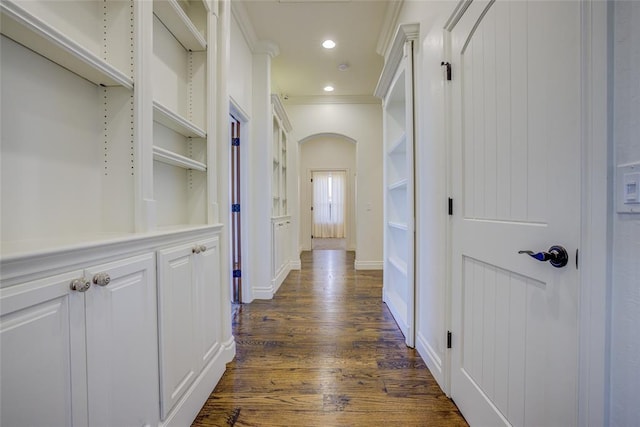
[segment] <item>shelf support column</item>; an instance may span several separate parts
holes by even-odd
[[[155,230],[157,221],[156,204],[153,192],[153,103],[152,82],[148,77],[151,73],[153,62],[153,3],[149,1],[134,1],[135,35],[134,76],[135,87],[134,94],[134,112],[137,125],[134,129],[134,158],[136,174],[134,178],[135,186],[135,226],[136,232],[145,232]]]
[[[209,45],[209,55],[216,58],[215,68],[217,75],[211,76],[215,92],[209,94],[209,104],[212,108],[208,119],[215,122],[210,124],[209,156],[210,165],[216,165],[215,169],[210,167],[208,175],[210,192],[209,197],[210,220],[224,224],[220,235],[223,250],[220,251],[221,279],[220,297],[222,302],[221,307],[221,343],[227,343],[233,340],[231,321],[231,285],[233,281],[231,264],[229,258],[231,215],[231,209],[229,197],[230,181],[230,163],[229,94],[227,84],[230,53],[230,27],[231,7],[230,0],[218,0],[218,16],[210,15],[209,21],[212,25],[210,29],[210,35],[216,34],[217,40]]]

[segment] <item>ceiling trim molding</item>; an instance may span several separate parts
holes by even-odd
[[[404,4],[404,0],[400,0],[398,1],[392,1],[388,3],[385,17],[379,36],[376,51],[381,56],[385,56],[390,43],[393,36],[401,10]]]
[[[403,24],[398,27],[392,43],[376,88],[374,93],[376,97],[383,98],[386,94],[390,86],[397,69],[404,55],[404,45],[409,41],[417,40],[419,36],[419,24],[415,23],[413,24]]]
[[[254,29],[243,1],[231,1],[231,8],[233,16],[238,24],[239,28],[245,39],[252,53],[257,54],[267,54],[272,58],[279,55],[280,52],[279,47],[276,43],[266,40],[258,40],[257,36]]]
[[[271,100],[275,111],[278,117],[279,117],[287,132],[291,132],[292,126],[283,104],[281,100],[279,95],[275,94],[271,94]]]
[[[285,104],[296,105],[334,104],[381,104],[381,100],[375,96],[367,95],[311,95],[307,96],[289,96],[285,98]]]
[[[232,14],[238,24],[239,28],[251,50],[253,51],[258,42],[257,36],[250,20],[243,1],[230,1]]]
[[[271,41],[266,40],[262,40],[257,42],[252,50],[253,54],[268,54],[272,58],[278,56],[280,52],[278,44]]]

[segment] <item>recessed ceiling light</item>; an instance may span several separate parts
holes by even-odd
[[[334,87],[329,85],[327,86],[325,86],[324,89],[325,92],[330,92],[334,91]]]
[[[333,40],[327,39],[329,40],[325,40],[322,44],[323,47],[327,49],[333,49],[336,45],[336,44]]]
[[[338,68],[339,71],[345,71],[349,68],[349,64],[345,63],[340,63],[342,64],[339,64],[337,68]]]

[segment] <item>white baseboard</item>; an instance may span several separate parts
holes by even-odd
[[[426,364],[438,384],[443,391],[448,392],[445,388],[442,360],[438,354],[422,334],[419,331],[416,335],[416,349]]]
[[[407,323],[407,308],[404,302],[396,293],[383,291],[383,301],[385,302],[395,321],[405,338],[412,334],[412,330],[411,326]]]
[[[252,291],[252,295],[254,299],[263,300],[268,300],[272,299],[275,292],[274,291],[272,286],[268,286],[270,287],[258,288],[253,288]]]
[[[281,285],[288,275],[291,269],[291,267],[290,263],[289,263],[284,266],[276,277],[272,280],[272,284],[273,294],[275,295]]]
[[[354,263],[354,268],[357,270],[383,270],[383,261],[364,261],[356,260]]]
[[[160,423],[160,427],[181,427],[191,425],[226,370],[226,364],[235,358],[235,341],[233,337],[230,340],[222,345],[218,353],[203,370],[200,375],[170,413],[166,420]]]
[[[275,294],[291,270],[293,262],[289,262],[279,273],[276,277],[271,280],[270,286],[266,287],[256,288],[252,288],[252,295],[253,299],[268,300],[272,299]]]
[[[301,270],[301,261],[299,258],[296,260],[292,260],[290,263],[290,270]]]

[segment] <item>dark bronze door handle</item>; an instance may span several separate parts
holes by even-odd
[[[542,262],[549,261],[551,265],[557,268],[564,267],[568,262],[568,253],[563,247],[558,245],[553,245],[555,246],[551,246],[547,252],[539,252],[535,253],[529,250],[522,250],[517,252],[520,254],[526,254],[535,259]]]

